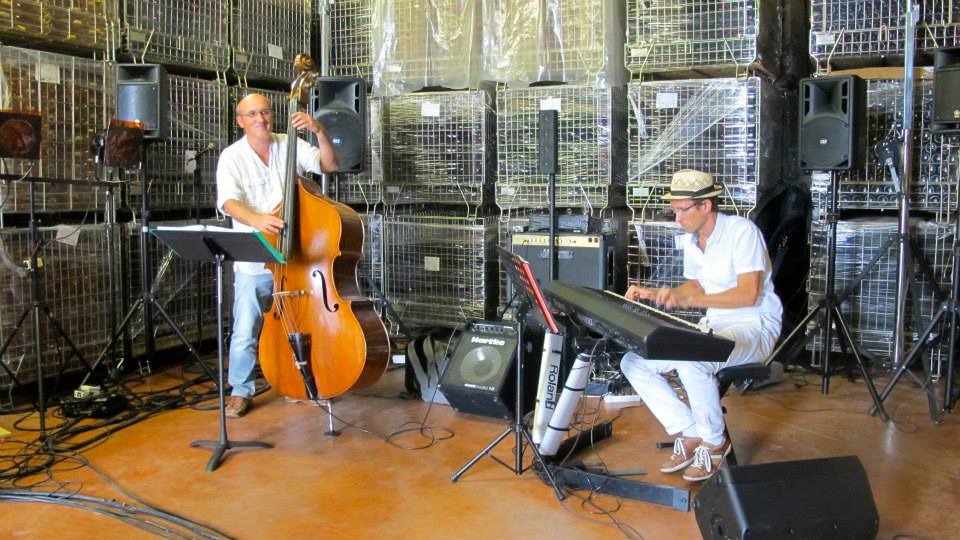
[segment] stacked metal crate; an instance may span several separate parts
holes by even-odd
[[[541,81],[549,81],[591,85],[602,87],[622,85],[626,76],[623,66],[624,0],[485,0],[484,6],[483,78],[514,86],[522,86]]]
[[[117,46],[119,35],[118,0],[5,0],[0,3],[0,35],[4,41],[57,47],[110,53]]]
[[[310,42],[310,22],[311,6],[309,0],[234,0],[231,21],[233,56],[232,65],[238,76],[245,80],[270,80],[288,82],[294,78],[293,62],[297,54],[309,52]]]
[[[492,217],[449,217],[433,215],[396,215],[386,217],[384,221],[385,267],[387,271],[385,293],[402,321],[408,325],[462,327],[468,320],[491,318],[494,314],[497,302],[497,267],[495,249],[497,234],[497,219]]]
[[[37,162],[7,159],[0,162],[0,173],[54,179],[92,180],[97,176],[89,146],[94,135],[104,129],[114,107],[113,71],[105,63],[58,54],[11,47],[0,47],[0,68],[2,72],[0,88],[4,101],[2,108],[39,112],[43,114],[41,140],[41,159]],[[47,212],[96,210],[103,202],[103,197],[94,187],[36,184],[36,211]],[[4,185],[0,212],[28,212],[28,187],[25,182]]]
[[[775,73],[779,66],[768,64],[777,61],[781,44],[780,25],[780,1],[736,0],[627,0],[627,24],[625,52],[625,63],[630,73],[681,72],[709,73],[715,75],[746,71],[749,66],[759,61],[765,64],[760,68]]]
[[[147,144],[148,203],[151,209],[160,210],[185,209],[193,208],[197,200],[201,208],[213,208],[215,201],[215,159],[211,156],[199,160],[200,184],[195,187],[193,173],[187,171],[189,153],[199,151],[212,144],[219,149],[226,145],[227,134],[224,116],[227,88],[221,83],[180,76],[169,76],[169,110],[170,132],[166,140]],[[136,208],[140,208],[142,193],[140,182],[130,183],[128,204]]]
[[[631,83],[628,87],[630,114],[630,162],[627,202],[636,212],[644,214],[667,205],[662,199],[669,187],[672,175],[677,170],[691,168],[708,171],[724,185],[725,191],[721,198],[721,208],[743,215],[755,205],[762,182],[777,181],[782,140],[782,125],[765,119],[768,113],[778,113],[783,104],[781,94],[769,84],[756,76],[739,79],[727,78]]]
[[[125,0],[124,7],[125,48],[139,61],[148,61],[221,72],[229,68],[229,18],[230,0]]]
[[[371,18],[374,0],[339,0],[329,4],[329,16],[331,31],[330,74],[334,76],[348,76],[364,78],[369,88],[372,84]],[[321,4],[327,0],[318,0]]]
[[[666,221],[634,221],[629,224],[629,244],[627,257],[628,275],[629,281],[644,287],[678,286],[684,282],[683,271],[683,251],[680,241],[685,232],[676,222]],[[695,322],[703,316],[705,310],[687,309],[681,309],[670,312],[674,315]]]
[[[215,267],[210,264],[201,264],[183,259],[151,235],[147,236],[152,265],[149,269],[155,298],[189,339],[195,341],[204,335],[208,338],[216,335],[216,286]],[[139,224],[127,223],[129,284],[128,297],[131,306],[142,293],[141,261],[143,256]],[[167,343],[157,342],[158,347],[178,345],[179,341],[174,332],[155,311],[154,338],[161,341],[167,339]],[[136,352],[142,351],[144,344],[144,329],[143,310],[139,310],[128,327]],[[194,220],[151,222],[151,227],[164,226],[183,226],[196,224]],[[225,224],[214,220],[203,220],[204,224],[221,226]],[[225,311],[229,314],[229,307],[225,305]],[[229,293],[225,286],[225,294]]]
[[[384,99],[384,123],[383,144],[388,153],[385,157],[384,201],[390,208],[400,204],[444,204],[464,206],[467,214],[475,214],[478,208],[492,202],[492,182],[494,171],[494,105],[492,92],[485,90],[458,91],[409,94]]]
[[[358,278],[361,293],[366,297],[375,300],[379,300],[377,292],[383,294],[385,268],[384,259],[385,255],[384,244],[384,219],[382,215],[373,213],[360,214],[363,221],[365,235],[362,256],[358,269]]]
[[[838,172],[838,206],[842,209],[898,209],[896,189],[887,168],[878,161],[872,149],[895,129],[902,125],[903,95],[903,80],[868,80],[867,85],[867,151],[865,164],[856,170]],[[932,80],[917,80],[914,86],[914,153],[912,179],[909,188],[911,209],[934,213],[941,218],[947,217],[958,206],[958,182],[956,166],[960,148],[956,139],[931,132],[931,118],[934,105]],[[817,207],[826,208],[831,182],[829,173],[820,172],[813,175],[812,194]]]
[[[838,222],[835,290],[841,295],[853,286],[852,293],[844,302],[841,308],[846,317],[856,343],[889,368],[893,352],[893,337],[897,299],[897,244],[898,220],[892,217],[865,217]],[[925,220],[913,220],[909,228],[918,252],[911,265],[914,281],[909,285],[906,320],[907,338],[916,337],[929,323],[940,304],[934,291],[948,292],[951,284],[953,236],[954,226]],[[811,233],[811,272],[808,284],[811,306],[820,301],[826,290],[825,271],[828,228],[823,224],[814,224]],[[927,353],[934,371],[938,376],[948,351],[946,344],[941,342]],[[821,337],[818,332],[813,339],[813,366],[820,366],[823,349]],[[920,273],[920,257],[931,270],[935,285]],[[875,258],[876,263],[858,284],[853,280],[863,274]],[[834,334],[833,350],[840,350],[839,338]]]
[[[428,2],[421,0],[374,0],[370,27],[377,29],[372,35],[373,61],[372,70],[373,90],[376,95],[398,95],[428,87],[467,88],[476,87],[480,79],[481,27],[481,0],[439,0]]]
[[[853,2],[845,0],[812,0],[810,4],[810,32],[809,47],[810,53],[823,66],[878,65],[884,57],[895,56],[903,57],[904,51],[905,27],[905,12],[908,4],[919,3],[920,15],[917,27],[916,48],[921,53],[960,45],[960,4],[938,0],[919,0],[919,2],[870,0]]]
[[[111,298],[119,298],[117,292],[109,289],[108,247],[105,225],[84,225],[76,227],[44,227],[39,229],[40,249],[38,254],[43,260],[43,266],[39,271],[41,298],[50,309],[51,314],[87,361],[91,362],[110,338],[103,322],[108,321]],[[0,342],[12,341],[1,361],[8,365],[21,383],[36,380],[37,359],[34,354],[34,338],[36,330],[29,316],[14,336],[13,331],[19,319],[31,305],[30,278],[22,265],[34,247],[29,243],[29,231],[25,229],[0,228]],[[83,369],[83,363],[76,357],[49,319],[41,313],[41,356],[44,374],[51,375]],[[4,371],[0,370],[0,386],[11,382]]]
[[[538,172],[538,155],[539,111],[543,108],[558,109],[558,152],[559,172],[556,176],[556,207],[561,208],[575,208],[589,213],[623,205],[626,176],[626,103],[623,88],[601,88],[582,86],[551,86],[547,87],[511,88],[498,92],[497,99],[498,173],[496,187],[496,203],[503,210],[522,208],[546,208],[549,176]]]

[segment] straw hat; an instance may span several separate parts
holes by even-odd
[[[693,169],[683,169],[673,174],[669,193],[663,196],[663,200],[706,199],[720,195],[723,191],[723,186],[715,182],[711,174]]]

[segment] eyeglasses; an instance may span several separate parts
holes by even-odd
[[[273,111],[270,109],[263,109],[261,110],[256,110],[250,111],[243,113],[239,113],[238,116],[243,116],[249,119],[253,119],[260,115],[267,118],[271,117],[273,115]]]
[[[680,214],[688,212],[696,207],[702,206],[703,202],[698,202],[690,205],[684,208],[673,207],[674,212],[679,215]]]

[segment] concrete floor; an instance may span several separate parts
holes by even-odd
[[[276,446],[269,450],[232,450],[218,471],[205,472],[209,451],[188,447],[191,440],[217,438],[217,416],[214,411],[174,410],[124,430],[84,454],[92,464],[130,491],[156,505],[214,525],[234,537],[244,539],[305,538],[449,539],[549,538],[553,540],[595,538],[695,539],[701,537],[693,514],[642,502],[576,493],[562,502],[531,472],[518,476],[486,457],[453,484],[449,477],[505,428],[505,421],[455,413],[448,407],[397,398],[402,389],[402,370],[395,370],[366,392],[346,395],[335,403],[335,414],[358,427],[343,427],[341,437],[325,437],[326,416],[315,407],[287,402],[270,391],[258,397],[251,415],[228,423],[231,440],[264,440]],[[956,414],[945,416],[938,427],[930,423],[923,394],[910,381],[902,381],[887,403],[896,421],[885,423],[865,413],[871,403],[864,385],[835,377],[829,397],[819,393],[819,378],[807,375],[747,396],[732,395],[725,399],[729,422],[741,463],[758,463],[854,454],[866,468],[881,519],[879,539],[960,539],[960,451],[960,423]],[[581,455],[588,462],[604,461],[610,469],[643,468],[650,472],[641,480],[684,487],[683,479],[655,471],[665,455],[652,444],[665,438],[641,403],[603,405],[594,399],[586,403],[604,419],[621,415],[614,423],[614,436]],[[80,510],[32,503],[0,503],[0,538],[150,538],[154,537],[113,519]],[[129,501],[86,468],[71,470],[64,464],[53,476],[61,490]],[[512,436],[497,447],[493,453],[512,464]],[[149,385],[157,388],[172,381],[162,373],[149,378]],[[0,449],[9,454],[14,441],[29,438],[17,431]],[[385,441],[385,434],[412,427],[422,420],[426,428],[408,430]],[[11,429],[12,417],[0,417],[0,426]],[[55,489],[52,480],[41,487]]]

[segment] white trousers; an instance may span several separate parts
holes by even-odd
[[[710,445],[721,444],[725,427],[715,373],[724,367],[761,362],[771,353],[779,333],[779,328],[765,327],[760,317],[727,321],[707,321],[715,334],[733,340],[736,344],[727,361],[722,363],[667,360],[648,360],[633,352],[626,353],[621,360],[621,369],[637,393],[669,435],[682,434],[689,437],[699,437]],[[687,395],[689,405],[683,402],[662,374],[675,369]]]

